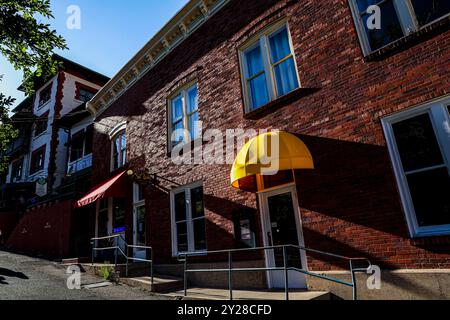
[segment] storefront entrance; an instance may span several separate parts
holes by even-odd
[[[264,235],[264,246],[294,245],[301,246],[304,245],[300,213],[298,204],[297,193],[295,185],[290,185],[265,192],[259,193],[260,206],[262,213],[262,223]],[[286,250],[287,266],[302,269],[306,268],[306,257],[305,252],[294,248],[290,248]],[[266,263],[267,267],[284,267],[283,249],[266,250]],[[284,288],[285,284],[283,271],[267,271],[269,288]],[[306,288],[306,281],[304,275],[295,271],[289,271],[288,276],[290,288]]]

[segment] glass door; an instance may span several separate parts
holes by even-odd
[[[291,186],[281,188],[268,192],[260,194],[264,230],[265,246],[275,246],[290,245],[303,246],[303,238],[296,191],[295,186]],[[295,248],[288,248],[286,251],[286,258],[287,266],[301,269],[306,266],[306,260],[304,252]],[[283,249],[274,249],[266,251],[266,261],[267,267],[271,268],[275,267],[280,268],[284,267]],[[284,288],[284,271],[268,271],[269,286],[272,288]],[[304,275],[295,271],[289,271],[288,276],[290,288],[306,288],[306,283]]]

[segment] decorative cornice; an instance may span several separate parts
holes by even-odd
[[[87,109],[96,117],[103,113],[107,108],[131,87],[135,83],[141,78],[205,22],[231,0],[191,0],[121,69],[93,98],[87,105]]]

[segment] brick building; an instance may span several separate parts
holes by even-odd
[[[99,184],[112,178],[121,181],[121,190],[97,202],[97,236],[123,231],[129,243],[145,243],[152,246],[159,272],[177,272],[179,253],[198,252],[197,262],[217,267],[227,259],[206,253],[213,250],[266,246],[273,244],[293,244],[352,257],[365,257],[383,269],[383,291],[369,291],[363,286],[360,293],[367,298],[450,297],[448,274],[450,266],[450,187],[449,83],[450,59],[449,7],[446,1],[391,0],[381,3],[382,23],[380,31],[366,28],[368,1],[347,0],[323,1],[257,0],[242,1],[212,0],[206,1],[192,0],[148,42],[144,48],[88,103],[88,109],[95,115],[94,152],[93,157],[94,181]],[[192,125],[200,119],[204,131],[208,129],[278,129],[300,149],[305,148],[303,155],[314,163],[296,165],[273,176],[256,171],[238,179],[233,187],[230,180],[231,164],[174,164],[170,156],[175,144],[171,138],[173,130],[183,128],[189,133],[174,140],[195,144],[200,136]],[[340,263],[315,254],[289,253],[289,262],[325,274],[345,277]],[[235,256],[241,266],[279,266],[280,254],[272,251]],[[238,275],[241,285],[281,287],[279,273],[257,273]],[[290,278],[291,286],[327,289],[346,297],[345,288],[294,273]],[[195,275],[190,280],[224,286],[222,276]],[[203,151],[216,142],[203,142]]]
[[[91,184],[93,118],[84,106],[109,79],[105,76],[58,55],[53,56],[61,65],[56,74],[48,79],[35,78],[35,94],[28,97],[13,110],[12,120],[20,133],[19,137],[11,143],[6,155],[10,161],[5,183],[0,186],[0,228],[3,232],[4,241],[8,247],[28,253],[64,257],[71,253],[89,255],[90,219],[93,230],[93,220],[88,208],[77,212],[72,209],[72,201],[90,189]]]

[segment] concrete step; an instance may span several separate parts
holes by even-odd
[[[173,277],[156,275],[153,280],[153,286],[151,282],[151,277],[145,277],[123,278],[120,279],[121,282],[130,286],[139,288],[145,291],[162,293],[175,292],[183,289],[184,283],[182,279]]]
[[[187,296],[185,298],[183,290],[166,294],[168,296],[185,300],[229,300],[229,290],[223,289],[193,288],[189,288]],[[253,290],[233,290],[233,300],[285,300],[285,295],[284,291],[260,290],[259,291]],[[289,294],[289,300],[332,300],[333,296],[330,292],[312,291],[291,290]]]

